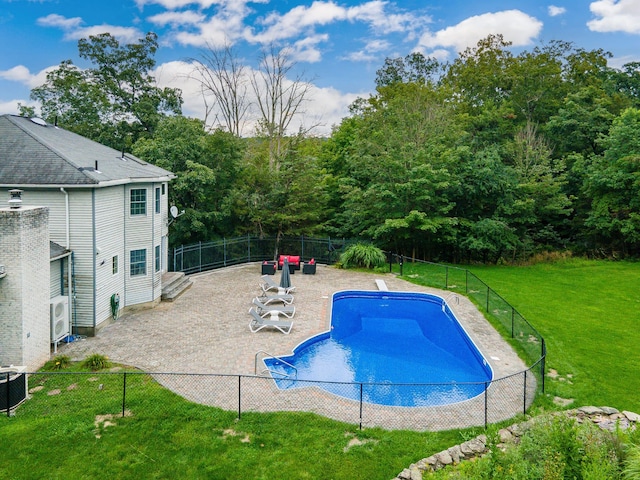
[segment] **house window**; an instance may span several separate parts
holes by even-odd
[[[146,215],[146,189],[131,189],[130,194],[130,215]]]
[[[161,193],[160,187],[156,187],[158,188],[155,188],[155,213],[158,214],[161,212],[161,200],[160,202],[161,197]]]
[[[138,250],[132,250],[130,253],[130,277],[137,276],[146,275],[146,249],[142,249]]]
[[[165,185],[163,182],[162,187],[162,195],[165,195]]]
[[[159,272],[161,268],[161,256],[160,252],[161,250],[159,245],[155,247],[155,262],[154,260],[155,267],[155,272]]]
[[[112,257],[112,274],[114,274],[114,275],[118,273],[118,256],[116,255]]]

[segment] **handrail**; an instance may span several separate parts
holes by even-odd
[[[459,305],[460,301],[458,293],[454,292],[450,292],[447,296],[443,298],[444,302],[448,305],[449,305],[449,300],[451,299],[455,299],[455,304],[458,305]]]
[[[283,363],[289,367],[294,370],[296,380],[298,375],[298,371],[296,367],[290,363],[275,355],[273,355],[265,351],[261,350],[255,354],[254,363],[254,374],[258,376],[258,357],[261,353],[269,357],[274,358]],[[261,371],[261,374],[268,372],[272,375],[279,375],[286,378],[290,377],[280,372],[274,371],[267,368],[267,369]]]

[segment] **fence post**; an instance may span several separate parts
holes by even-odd
[[[487,296],[486,307],[486,311],[489,312],[489,308],[490,294],[491,289],[487,285]]]
[[[468,286],[468,282],[469,272],[466,268],[465,270],[465,294],[468,294],[469,291]]]
[[[247,234],[247,261],[250,262],[251,262],[251,241],[250,234]]]
[[[542,338],[541,357],[541,366],[542,392],[544,395],[545,389],[545,374],[546,352],[546,346],[544,338]]]
[[[125,417],[126,396],[126,386],[127,376],[127,372],[123,372],[123,387],[122,406],[122,417]]]
[[[400,258],[400,276],[403,276],[403,269],[404,257],[401,253]]]
[[[512,306],[511,326],[511,337],[514,338],[515,338],[515,332],[514,334],[515,326],[515,310]]]
[[[527,388],[527,370],[525,370],[524,373],[524,377],[523,404],[523,415],[527,414],[526,413],[526,405],[527,391],[526,386]]]
[[[199,241],[199,268],[198,266],[199,272],[202,272],[202,241]]]
[[[304,235],[301,235],[301,259],[303,262],[305,258],[304,245]]]
[[[360,383],[360,389],[359,416],[359,429],[362,430],[362,425],[363,405],[363,385],[364,384]]]
[[[388,255],[389,261],[389,273],[392,273],[392,269],[393,253],[390,251]]]
[[[238,375],[238,418],[240,421],[241,417],[241,375]]]
[[[445,266],[445,290],[448,289],[448,266]]]
[[[485,430],[488,426],[488,382],[485,381],[485,385],[484,406],[484,422]]]

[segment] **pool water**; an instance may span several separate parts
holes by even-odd
[[[331,330],[311,338],[299,345],[291,356],[265,359],[265,363],[279,387],[284,389],[314,386],[347,398],[385,405],[406,406],[424,406],[448,404],[466,400],[482,393],[492,378],[491,368],[466,333],[442,298],[434,295],[409,292],[343,291],[333,295],[331,315]]]

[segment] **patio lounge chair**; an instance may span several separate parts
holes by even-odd
[[[278,294],[289,294],[295,290],[295,287],[293,286],[287,288],[283,288],[277,283],[268,275],[264,275],[260,277],[263,281],[261,285],[262,291],[266,293],[272,290],[278,292]]]
[[[267,305],[261,302],[259,298],[254,298],[252,303],[256,306],[258,312],[262,317],[266,316],[272,312],[277,312],[289,318],[293,317],[295,313],[295,306],[291,305]]]
[[[293,321],[283,320],[279,320],[279,314],[276,312],[271,313],[268,317],[261,317],[253,307],[248,311],[252,315],[252,319],[249,325],[251,332],[254,333],[266,327],[270,327],[275,328],[285,334],[289,334],[293,325]]]
[[[276,303],[280,302],[286,305],[290,305],[294,300],[293,295],[289,294],[282,294],[268,295],[264,292],[260,297],[256,297],[259,301],[265,305],[268,305],[272,303]]]

